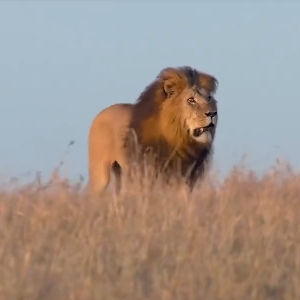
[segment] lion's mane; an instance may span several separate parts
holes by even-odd
[[[203,173],[206,163],[209,162],[214,148],[199,148],[197,144],[189,139],[186,133],[182,127],[182,118],[180,102],[180,93],[184,88],[196,86],[205,88],[213,93],[217,90],[218,81],[213,76],[203,73],[189,67],[181,67],[179,68],[169,68],[163,69],[152,83],[145,88],[134,105],[131,120],[129,127],[134,129],[140,149],[143,153],[150,151],[155,157],[155,163],[159,171],[169,175],[175,173],[175,165],[180,165],[186,172],[188,167],[192,167],[190,171],[192,175],[199,171]],[[166,86],[176,96],[170,101],[166,92]],[[128,135],[124,144],[128,146],[132,135]],[[131,150],[127,153],[129,157],[133,153]]]

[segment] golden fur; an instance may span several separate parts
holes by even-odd
[[[189,67],[182,67],[178,68],[167,68],[162,70],[157,77],[142,93],[135,104],[115,104],[105,109],[96,116],[91,126],[89,134],[89,168],[90,186],[95,193],[102,191],[110,181],[110,171],[113,170],[116,176],[119,191],[121,171],[126,173],[137,156],[132,147],[133,141],[137,141],[142,154],[148,153],[154,159],[153,163],[158,173],[164,175],[165,180],[172,178],[179,174],[185,177],[188,185],[192,190],[196,181],[203,173],[212,153],[213,145],[217,123],[217,102],[214,98],[218,82],[213,76],[203,73]]]

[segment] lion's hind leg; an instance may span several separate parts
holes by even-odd
[[[111,168],[112,166],[110,161],[99,161],[93,168],[90,172],[90,180],[89,184],[90,188],[90,191],[93,195],[98,196],[107,189],[107,187],[110,181],[110,176]]]
[[[122,184],[122,171],[121,167],[117,161],[115,161],[112,165],[112,170],[115,176],[115,180],[116,194],[119,195],[121,190]]]

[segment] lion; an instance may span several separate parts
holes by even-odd
[[[218,80],[213,76],[199,71],[189,66],[169,67],[161,70],[155,80],[146,87],[135,103],[117,103],[103,109],[93,120],[90,128],[88,144],[89,148],[89,186],[93,194],[98,194],[106,189],[110,181],[111,171],[115,174],[117,194],[121,188],[121,177],[129,172],[134,160],[139,161],[142,156],[138,156],[131,146],[135,143],[142,155],[149,153],[154,160],[150,160],[158,174],[168,181],[178,175],[185,180],[186,186],[192,191],[198,179],[203,175],[211,160],[218,119],[217,101],[214,96],[218,86]]]

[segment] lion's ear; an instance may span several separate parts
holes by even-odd
[[[164,82],[164,90],[168,98],[169,97],[171,96],[175,93],[176,89],[176,81],[172,79],[169,79]]]

